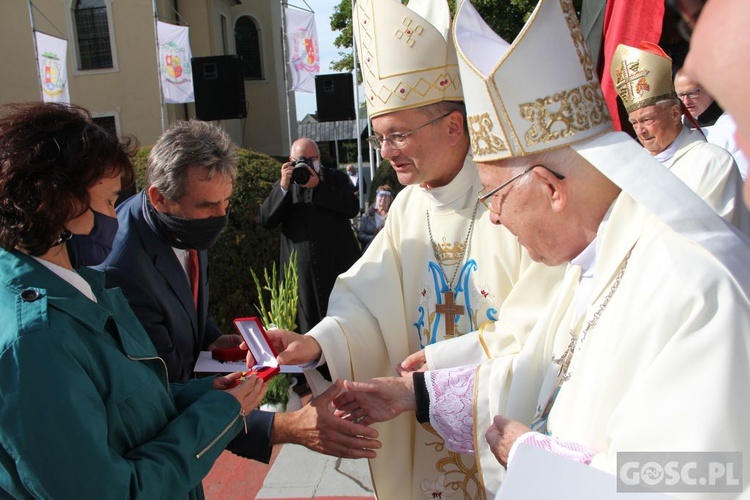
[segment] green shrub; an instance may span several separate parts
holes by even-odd
[[[258,211],[264,199],[270,192],[273,184],[279,177],[280,162],[267,155],[240,148],[238,152],[239,160],[238,174],[234,184],[229,221],[227,227],[217,242],[209,251],[210,304],[208,310],[224,333],[235,333],[232,321],[236,317],[259,316],[254,305],[260,302],[250,270],[260,274],[275,263],[278,269],[280,251],[279,247],[280,239],[279,229],[269,230],[262,227],[258,220]],[[145,169],[150,147],[144,147],[139,150],[134,160],[137,172],[136,186],[139,191],[145,186]]]

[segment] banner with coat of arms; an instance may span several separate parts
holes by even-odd
[[[188,32],[188,27],[174,25],[157,20],[158,53],[161,84],[164,102],[169,103],[182,103],[195,102],[191,64],[191,53]]]
[[[39,72],[41,83],[43,102],[70,103],[67,73],[67,41],[35,30],[34,34],[36,43]]]
[[[285,12],[286,18],[286,36],[289,59],[288,63],[292,81],[292,90],[300,92],[315,93],[315,76],[320,70],[320,62],[318,48],[318,43],[313,12],[302,11],[294,9],[286,8]]]

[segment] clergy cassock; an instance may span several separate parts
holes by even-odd
[[[385,225],[363,256],[349,271],[339,277],[330,298],[328,316],[310,332],[320,344],[333,377],[364,381],[374,377],[396,375],[395,367],[408,355],[424,347],[472,332],[486,322],[504,318],[504,309],[515,310],[514,321],[521,331],[528,331],[560,281],[563,268],[551,268],[531,261],[514,236],[503,227],[491,224],[485,207],[476,200],[481,187],[476,167],[468,158],[459,174],[448,186],[432,189],[409,185],[395,198]],[[480,484],[473,457],[448,451],[438,434],[415,423],[413,415],[403,415],[392,421],[376,425],[384,446],[370,465],[378,498],[430,498],[433,492],[451,492],[460,498],[484,498],[484,487]],[[518,352],[525,338],[521,335],[507,342],[505,352]],[[480,348],[475,335],[473,345]]]

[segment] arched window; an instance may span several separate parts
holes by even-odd
[[[83,70],[107,68],[113,68],[113,63],[107,7],[104,0],[76,0],[74,9],[75,17],[75,26],[79,56],[79,67]]]
[[[242,61],[244,78],[252,80],[263,79],[263,74],[261,61],[260,38],[260,32],[254,19],[248,16],[242,16],[237,21],[235,25],[235,42],[237,54],[241,57]]]

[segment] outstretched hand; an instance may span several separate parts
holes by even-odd
[[[425,350],[423,349],[408,356],[396,368],[396,370],[399,375],[403,377],[411,377],[414,372],[423,372],[429,370],[427,363]]]
[[[344,382],[345,391],[337,396],[333,401],[336,412],[342,418],[367,425],[392,419],[406,411],[416,411],[416,405],[413,386],[413,377],[384,377],[372,379],[366,382],[353,382],[348,380]]]
[[[364,425],[347,420],[335,415],[331,408],[332,401],[342,390],[343,384],[339,379],[329,389],[313,399],[301,409],[294,412],[277,414],[274,421],[271,438],[272,444],[291,443],[302,445],[314,451],[342,458],[375,458],[377,449],[382,447],[377,431]]]

